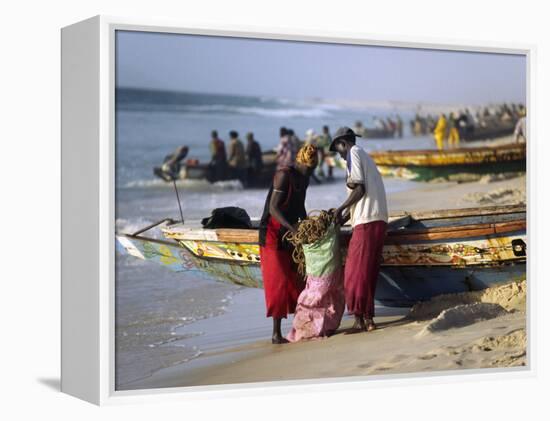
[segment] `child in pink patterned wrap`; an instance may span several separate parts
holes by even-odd
[[[343,282],[343,270],[338,238],[338,229],[332,225],[323,239],[311,244],[303,244],[305,258],[307,279],[305,288],[299,295],[292,328],[286,338],[291,342],[328,337],[334,333],[340,324],[345,307],[345,300]]]

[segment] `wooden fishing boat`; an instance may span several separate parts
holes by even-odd
[[[222,174],[216,174],[216,172],[209,164],[190,159],[183,165],[182,165],[178,175],[178,179],[197,180],[205,180],[209,182],[236,180],[238,179],[238,174],[231,167],[227,166]],[[249,182],[246,187],[260,188],[269,186],[272,180],[276,167],[276,151],[266,151],[262,153],[263,163],[263,167],[259,174],[255,174],[253,178],[248,180]],[[155,175],[163,178],[155,168]]]
[[[383,253],[383,261],[376,294],[377,301],[390,306],[407,306],[440,294],[482,289],[497,284],[525,278],[526,268],[526,206],[501,206],[429,212],[396,213],[391,216]],[[213,279],[256,288],[263,288],[257,229],[207,229],[192,227],[169,221],[162,221],[160,226],[164,239],[156,239],[142,234],[159,223],[132,234],[117,233],[118,251],[146,260],[151,260],[177,272],[189,271]],[[345,256],[352,228],[344,226],[341,230],[343,252]]]
[[[439,178],[447,180],[459,180],[463,178],[471,179],[489,174],[517,173],[526,171],[526,144],[509,144],[493,147],[462,148],[443,150],[409,150],[374,152],[369,153],[383,176],[394,176],[416,181],[427,181]]]
[[[238,176],[235,171],[227,167],[221,178],[217,178],[215,173],[208,163],[201,163],[192,161],[188,161],[181,169],[179,173],[178,179],[183,180],[205,180],[209,182],[237,180]],[[262,153],[263,161],[263,166],[261,172],[247,179],[248,183],[243,188],[269,188],[273,179],[277,167],[275,151],[266,151]],[[340,168],[345,168],[345,162],[337,159],[331,156],[326,156],[327,165],[334,166]],[[335,182],[337,179],[322,179],[322,184]],[[321,181],[314,178],[312,182],[320,183]]]
[[[393,138],[395,137],[395,133],[393,130],[385,129],[368,128],[364,128],[362,132],[362,137],[372,139],[382,139]]]
[[[486,126],[478,126],[474,127],[472,131],[466,131],[463,136],[465,141],[489,140],[513,134],[515,127],[515,122],[507,121],[509,122],[500,122],[499,124],[495,124]]]

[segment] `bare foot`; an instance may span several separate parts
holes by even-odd
[[[365,322],[362,316],[355,316],[355,321],[352,327],[345,332],[345,334],[353,334],[362,332],[366,330]]]
[[[281,336],[275,335],[272,338],[272,344],[280,344],[289,343],[289,341],[285,338]]]
[[[369,332],[377,329],[377,327],[373,320],[371,319],[370,318],[367,322],[366,326],[366,330]]]

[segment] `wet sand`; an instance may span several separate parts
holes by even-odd
[[[125,389],[155,388],[260,382],[284,380],[321,379],[387,374],[523,366],[527,363],[526,352],[525,282],[477,293],[459,294],[435,299],[419,308],[413,308],[408,316],[398,315],[386,315],[374,318],[380,328],[372,332],[347,335],[345,331],[353,322],[346,317],[337,333],[330,338],[285,345],[270,345],[268,323],[264,340],[232,345],[228,349],[218,345],[190,362],[156,371],[151,377],[125,385]],[[526,195],[526,176],[502,180],[486,178],[476,182],[464,183],[449,182],[420,184],[417,189],[397,192],[387,197],[391,211],[431,210],[524,203]]]

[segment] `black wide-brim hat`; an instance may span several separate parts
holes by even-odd
[[[329,151],[336,152],[335,146],[337,141],[343,138],[356,137],[363,137],[360,135],[355,133],[351,128],[344,126],[342,127],[341,127],[336,131],[329,147]]]

